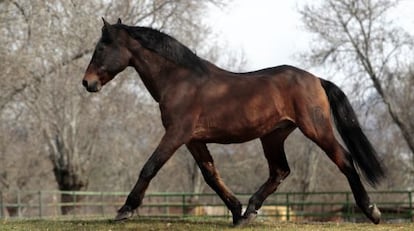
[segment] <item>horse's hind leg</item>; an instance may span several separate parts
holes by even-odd
[[[324,113],[319,108],[315,108],[311,118],[307,117],[300,117],[304,119],[298,123],[299,128],[304,134],[306,136],[316,143],[329,157],[338,167],[343,174],[345,175],[352,190],[355,200],[357,204],[368,218],[375,224],[379,224],[381,213],[375,205],[371,205],[369,197],[365,189],[355,168],[352,157],[349,152],[342,147],[335,137],[330,119],[329,112]]]
[[[249,200],[248,206],[243,216],[243,220],[240,221],[243,223],[248,223],[256,217],[257,213],[266,198],[275,191],[280,183],[289,175],[290,171],[285,154],[284,147],[284,142],[286,138],[296,127],[292,124],[287,127],[282,129],[282,128],[277,129],[271,133],[264,136],[260,138],[263,147],[264,153],[268,163],[269,171],[269,176],[267,180],[252,196]]]
[[[373,223],[377,224],[379,223],[381,214],[375,204],[370,204],[370,199],[362,183],[353,163],[352,158],[348,152],[335,140],[333,145],[326,145],[323,149],[328,155],[331,160],[338,166],[341,171],[346,177],[353,193],[356,203],[361,209],[364,213]],[[320,143],[326,143],[327,142],[321,141]],[[330,148],[329,146],[334,146]]]
[[[207,148],[206,144],[198,142],[191,142],[187,144],[188,151],[190,151],[198,165],[206,182],[220,197],[224,202],[228,208],[232,212],[233,220],[233,224],[237,224],[241,218],[241,211],[242,207],[240,202],[230,190],[226,187],[214,165],[213,159]]]

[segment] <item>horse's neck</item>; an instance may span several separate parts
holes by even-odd
[[[155,81],[153,81],[153,78],[149,75],[142,71],[140,71],[136,66],[135,69],[139,75],[142,80],[142,81],[149,92],[155,101],[159,102],[160,98],[160,92]]]
[[[143,50],[134,55],[134,59],[132,65],[138,73],[147,89],[155,101],[159,102],[163,89],[167,83],[164,82],[168,81],[169,77],[173,72],[172,69],[173,69],[169,62],[164,58],[150,51],[143,49]]]

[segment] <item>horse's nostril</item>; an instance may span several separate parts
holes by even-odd
[[[86,80],[82,80],[82,84],[86,89],[88,86],[88,81]]]

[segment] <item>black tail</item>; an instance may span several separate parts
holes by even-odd
[[[379,161],[375,150],[361,129],[355,113],[349,101],[343,91],[333,83],[329,81],[321,79],[321,83],[326,92],[337,129],[349,151],[354,161],[365,177],[372,186],[375,186],[385,175],[383,167]]]

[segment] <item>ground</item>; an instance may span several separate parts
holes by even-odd
[[[233,231],[244,230],[279,230],[288,231],[286,230],[327,231],[337,230],[344,231],[354,231],[379,230],[383,231],[387,230],[414,230],[414,223],[405,223],[383,224],[375,225],[368,223],[305,223],[283,222],[268,222],[256,221],[251,224],[241,228],[231,226],[229,221],[213,219],[208,220],[192,219],[146,219],[140,218],[117,223],[107,220],[92,219],[82,220],[55,220],[51,219],[37,220],[0,220],[0,229],[3,231],[15,230],[45,231],[49,230],[76,231],[100,230],[104,231],[137,230],[146,230],[150,231],[165,230],[189,230],[193,231],[210,230],[229,230]]]

